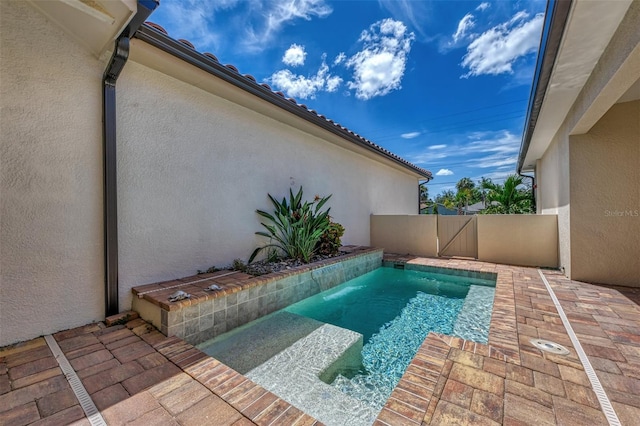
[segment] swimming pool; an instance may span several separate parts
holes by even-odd
[[[496,280],[382,267],[297,303],[199,346],[202,350],[224,362],[276,394],[327,424],[370,424],[386,401],[420,346],[430,331],[457,336],[483,343],[487,341]],[[352,352],[348,358],[337,355],[331,368],[315,369],[311,364],[324,362],[334,343],[344,338],[349,341],[343,352]],[[354,363],[353,351],[355,347],[357,359]],[[353,338],[361,335],[358,341]]]
[[[331,382],[343,392],[381,409],[427,335],[431,331],[449,335],[460,335],[455,332],[466,328],[457,321],[469,296],[469,302],[462,318],[478,334],[474,336],[465,335],[459,336],[486,343],[496,281],[383,267],[331,289],[287,307],[285,311],[358,332],[363,335],[362,365],[355,371],[342,370]]]

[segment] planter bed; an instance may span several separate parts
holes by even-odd
[[[166,336],[177,336],[192,344],[197,344],[263,316],[380,267],[382,263],[383,249],[357,246],[345,246],[340,249],[347,253],[344,255],[297,267],[256,277],[237,271],[224,270],[213,273],[192,276],[170,281],[133,287],[134,296],[132,307],[141,317],[154,325]],[[190,298],[174,302],[168,302],[169,296],[179,289],[191,295]],[[209,292],[204,289],[215,284],[221,288]]]

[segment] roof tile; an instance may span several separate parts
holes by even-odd
[[[155,23],[147,21],[145,24],[167,35],[168,35],[168,32],[161,26]]]
[[[194,45],[189,41],[185,39],[178,39],[178,41],[186,45],[195,50],[196,50]]]
[[[208,57],[216,62],[219,62],[218,58],[213,54],[207,52],[202,54]]]

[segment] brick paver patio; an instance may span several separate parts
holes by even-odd
[[[552,300],[536,269],[454,259],[428,259],[387,255],[387,259],[451,268],[497,272],[498,280],[488,346],[432,333],[428,336],[377,420],[378,425],[460,424],[464,425],[527,424],[589,425],[608,424],[593,389]],[[55,339],[76,372],[107,424],[258,425],[303,425],[320,424],[311,417],[190,345],[175,337],[167,338],[140,318],[121,325],[93,324],[55,334]],[[640,414],[640,289],[612,288],[570,281],[557,272],[545,270],[544,274],[555,292],[622,425],[637,425]],[[45,340],[39,338],[0,349],[0,425],[51,424],[90,424]],[[571,351],[566,357],[543,352],[531,345],[530,338],[543,338],[562,344]]]

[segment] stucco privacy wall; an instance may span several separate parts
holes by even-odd
[[[558,232],[556,215],[477,215],[477,251],[479,260],[491,262],[516,265],[554,267],[558,267]],[[371,245],[384,248],[386,252],[437,257],[437,215],[372,215],[371,220]]]
[[[104,288],[102,210],[101,78],[105,66],[25,2],[3,0],[0,4],[0,198],[0,346],[87,323],[104,318]]]
[[[556,215],[477,215],[478,260],[497,263],[526,266],[553,267],[558,267],[558,228]]]
[[[384,248],[386,252],[395,253],[412,253],[410,254],[432,257],[437,256],[437,216],[433,215],[372,215],[370,221],[371,245],[374,247]]]
[[[131,305],[130,287],[191,274],[215,264],[222,267],[237,258],[246,260],[255,246],[265,242],[253,233],[261,229],[256,209],[271,210],[267,192],[279,198],[302,186],[307,199],[331,194],[331,215],[346,228],[343,243],[369,245],[369,215],[373,213],[404,214],[417,212],[417,176],[362,156],[135,62],[129,61],[118,83],[118,153],[120,301],[122,307]],[[203,73],[202,78],[214,79]]]
[[[570,136],[571,200],[571,211],[572,279],[581,281],[640,287],[640,101],[615,104],[587,134]]]

